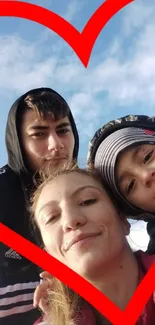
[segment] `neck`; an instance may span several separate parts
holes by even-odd
[[[103,268],[100,268],[100,274],[97,274],[91,279],[88,280],[103,293],[115,304],[123,311],[126,307],[133,294],[137,287],[138,283],[138,264],[136,259],[133,253],[130,248],[127,248],[121,255],[114,260],[112,264],[107,267],[106,270],[104,265]]]

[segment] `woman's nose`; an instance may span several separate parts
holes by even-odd
[[[62,221],[62,225],[64,233],[65,232],[72,230],[77,230],[75,229],[82,227],[86,222],[86,220],[85,216],[80,213],[77,212],[79,211],[73,211],[73,209],[71,213],[71,211],[65,212],[67,213],[63,216]]]

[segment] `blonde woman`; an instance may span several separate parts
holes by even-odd
[[[43,244],[47,252],[72,269],[90,282],[110,299],[122,310],[124,310],[139,284],[149,268],[155,261],[155,256],[148,256],[142,252],[133,253],[126,239],[130,229],[129,225],[118,209],[113,203],[102,182],[96,173],[76,168],[64,169],[54,174],[46,176],[43,182],[37,190],[34,196],[32,209],[33,213],[33,220],[39,229]],[[47,325],[103,325],[111,324],[85,301],[62,283],[56,279],[52,279],[51,292],[49,290],[48,301]],[[137,323],[139,325],[153,325],[155,322],[155,308],[154,301],[152,296],[145,307]]]

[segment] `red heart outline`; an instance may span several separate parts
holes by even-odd
[[[123,312],[104,295],[89,283],[77,274],[41,249],[0,223],[0,241],[42,268],[46,270],[58,278],[70,287],[85,299],[103,314],[108,319],[115,325],[134,325],[137,320],[154,289],[153,280],[154,282],[155,267],[155,263],[151,268],[137,289],[134,295]],[[89,62],[92,50],[96,40],[99,34],[108,21],[120,10],[128,4],[135,0],[120,0],[116,1],[110,0],[106,0],[97,10],[89,20],[81,33],[68,22],[57,14],[46,9],[30,3],[14,1],[0,1],[0,16],[9,16],[27,19],[41,24],[57,33],[60,36],[68,43],[77,55],[85,67],[87,67]]]
[[[0,224],[0,241],[7,246],[11,248],[43,269],[47,271],[62,281],[71,288],[75,291],[97,309],[101,313],[115,325],[135,325],[136,322],[144,307],[151,295],[155,287],[154,279],[155,271],[155,262],[152,266],[138,287],[135,293],[129,302],[124,312],[123,312],[103,294],[88,282],[69,268],[47,253],[38,247],[10,229],[1,223]]]
[[[38,23],[54,31],[66,41],[74,51],[77,55],[85,67],[87,68],[90,58],[92,50],[96,40],[100,33],[103,28],[112,17],[119,11],[134,0],[106,0],[96,11],[91,17],[85,26],[81,34],[72,24],[71,24],[61,17],[55,13],[49,10],[39,6],[32,4],[24,2],[16,1],[10,1],[0,1],[0,16],[8,16],[22,18],[30,20]]]

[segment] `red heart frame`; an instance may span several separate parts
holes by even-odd
[[[73,271],[39,248],[0,223],[0,241],[10,247],[36,264],[61,280],[69,286],[96,308],[115,325],[134,325],[148,300],[154,289],[153,283],[155,271],[155,263],[151,268],[137,289],[134,295],[128,304],[125,311],[123,312],[105,296],[89,283]],[[89,62],[92,50],[96,40],[99,34],[108,21],[121,9],[134,0],[121,0],[115,1],[111,0],[107,0],[100,6],[90,19],[80,34],[69,22],[68,22],[58,15],[46,9],[29,3],[13,1],[0,1],[0,16],[10,16],[28,19],[39,23],[51,29],[61,36],[72,48],[79,58],[85,67],[87,67]]]
[[[155,271],[155,262],[152,266],[138,287],[136,291],[131,299],[128,304],[124,312],[123,312],[103,294],[88,282],[72,270],[44,251],[7,227],[0,222],[0,241],[28,259],[43,269],[47,271],[62,281],[71,288],[75,291],[97,309],[101,313],[115,325],[135,325],[136,322],[144,307],[151,295],[155,287],[154,279]]]
[[[70,45],[81,61],[86,68],[88,65],[92,50],[96,40],[99,34],[108,21],[119,11],[134,0],[106,0],[96,11],[89,20],[81,33],[71,24],[61,17],[55,13],[44,8],[36,5],[24,2],[16,1],[0,1],[0,16],[9,16],[13,17],[24,18],[41,24],[57,33],[60,36]]]

